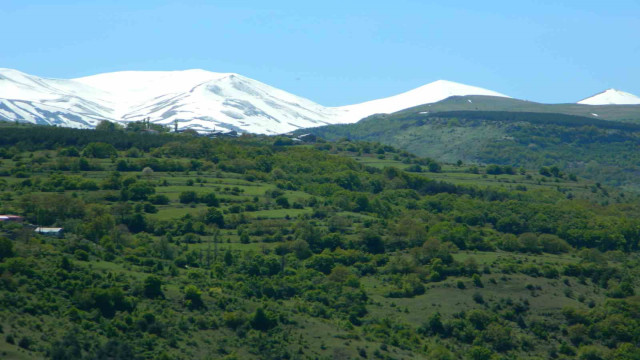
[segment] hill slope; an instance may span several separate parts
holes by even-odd
[[[586,117],[546,112],[527,112],[467,110],[463,111],[423,111],[427,109],[452,109],[451,103],[467,106],[467,98],[452,98],[440,103],[419,107],[389,115],[375,115],[355,124],[326,126],[307,130],[330,141],[345,138],[356,140],[377,141],[424,156],[451,163],[458,161],[485,164],[496,164],[520,166],[531,169],[537,169],[542,166],[559,166],[562,170],[569,171],[609,184],[637,188],[637,177],[640,173],[638,149],[640,145],[640,124],[603,120],[599,117]],[[496,102],[513,101],[509,99],[482,99],[491,100],[494,110]],[[610,107],[598,107],[606,111]]]
[[[151,134],[0,124],[0,214],[18,214],[23,221],[0,221],[0,357],[7,360],[48,358],[56,360],[163,359],[292,359],[636,359],[640,340],[640,300],[634,295],[639,284],[640,204],[635,198],[606,192],[610,188],[559,174],[545,175],[504,167],[445,166],[378,143],[349,142],[275,146],[272,138],[260,136],[210,139],[182,134]],[[58,238],[35,232],[30,224],[65,228]]]
[[[620,121],[634,123],[640,123],[640,105],[594,105],[574,104],[570,103],[564,104],[546,104],[523,100],[503,97],[485,96],[469,95],[471,96],[453,96],[438,102],[405,109],[398,113],[402,114],[443,112],[454,111],[498,111],[548,113],[573,115],[596,119]]]

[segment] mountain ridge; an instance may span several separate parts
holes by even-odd
[[[0,119],[75,127],[94,127],[102,120],[122,122],[137,121],[148,118],[154,123],[171,126],[177,122],[180,129],[190,128],[199,131],[221,130],[270,134],[286,133],[297,129],[344,123],[352,123],[376,113],[391,113],[409,107],[441,100],[452,95],[483,95],[506,96],[490,90],[443,80],[439,80],[409,91],[389,97],[352,105],[336,107],[327,107],[236,73],[217,73],[199,69],[172,71],[125,71],[100,74],[65,80],[42,78],[11,69],[0,69]]]
[[[0,120],[85,128],[95,127],[100,121],[106,120],[124,123],[148,119],[153,123],[204,132],[217,131],[234,131],[274,135],[318,126],[353,123],[375,114],[389,114],[422,106],[429,111],[432,104],[441,104],[448,99],[462,98],[456,107],[439,111],[478,109],[477,97],[493,98],[505,110],[511,111],[513,107],[546,106],[552,108],[564,107],[568,109],[555,112],[617,120],[624,116],[635,116],[636,108],[629,110],[627,105],[616,105],[613,109],[603,110],[599,103],[640,102],[640,98],[617,90],[608,90],[574,104],[539,104],[515,99],[495,91],[445,80],[438,80],[399,94],[356,104],[334,107],[326,107],[310,100],[236,73],[218,73],[200,69],[169,71],[123,71],[99,74],[70,79],[56,79],[34,76],[12,69],[0,68]],[[613,113],[622,113],[619,117],[608,117]],[[538,111],[529,109],[522,111]]]

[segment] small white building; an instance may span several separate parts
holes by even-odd
[[[37,233],[48,236],[54,236],[61,237],[63,234],[63,228],[47,227],[37,227],[34,231]]]

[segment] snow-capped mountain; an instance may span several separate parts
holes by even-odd
[[[451,96],[478,95],[505,96],[496,92],[476,87],[440,80],[399,95],[354,105],[338,107],[326,107],[252,79],[234,73],[217,73],[201,70],[169,71],[129,71],[109,73],[68,80],[41,78],[10,69],[0,69],[0,120],[26,122],[74,127],[93,127],[103,120],[117,121],[122,123],[150,118],[151,122],[166,125],[178,124],[179,128],[190,128],[200,131],[215,130],[273,134],[284,133],[298,129],[340,123],[352,123],[375,113],[389,113],[415,106],[439,101]]]
[[[439,80],[403,93],[389,97],[370,101],[358,104],[335,108],[340,112],[338,116],[341,123],[351,123],[356,122],[369,115],[381,113],[391,113],[419,105],[437,102],[452,96],[481,95],[504,97],[509,97],[500,93],[494,91],[444,80]]]
[[[632,94],[614,89],[609,89],[590,97],[582,100],[578,102],[578,104],[593,105],[635,105],[640,104],[640,97],[636,96]]]
[[[110,105],[107,100],[108,94],[103,93],[98,90],[70,80],[45,79],[25,74],[15,70],[7,69],[0,69],[0,120],[23,121],[41,124],[48,124],[75,127],[93,127],[103,120],[111,119],[110,112]]]

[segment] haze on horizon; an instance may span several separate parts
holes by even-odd
[[[402,0],[391,3],[355,1],[351,2],[325,1],[318,5],[288,1],[223,1],[214,3],[203,1],[55,1],[34,0],[27,3],[10,0],[2,3],[0,30],[5,36],[0,54],[0,67],[12,68],[42,77],[71,78],[121,70],[174,70],[198,68],[216,72],[235,72],[307,98],[326,106],[351,104],[401,93],[439,79],[444,79],[486,88],[519,98],[541,102],[575,102],[609,88],[615,88],[638,95],[640,91],[638,60],[640,51],[637,35],[640,31],[640,2],[620,1],[613,5],[595,1],[567,2],[563,4],[497,1],[483,2],[462,1],[449,5]]]

